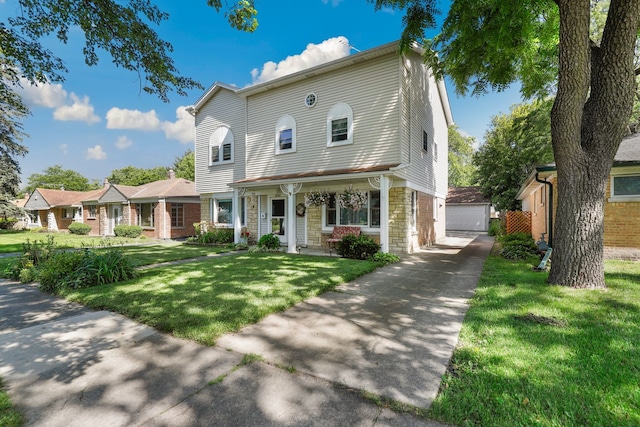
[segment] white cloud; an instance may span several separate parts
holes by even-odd
[[[61,144],[59,147],[61,151],[65,154],[69,153],[68,152],[68,144]]]
[[[330,2],[332,6],[335,7],[339,5],[342,1],[343,0],[323,0],[321,1],[325,4],[329,4]]]
[[[177,120],[174,122],[165,121],[161,124],[167,139],[175,139],[183,143],[190,143],[194,141],[195,121],[194,117],[186,111],[187,106],[181,106],[176,109],[176,116]]]
[[[86,159],[97,160],[103,160],[107,158],[107,156],[103,149],[100,145],[96,145],[92,148],[88,148],[87,151]]]
[[[70,95],[71,100],[73,101],[72,105],[63,105],[56,108],[53,114],[55,120],[66,121],[83,121],[89,124],[95,123],[100,121],[100,119],[94,112],[94,107],[89,102],[89,96],[84,96],[81,100],[73,91]]]
[[[253,84],[264,82],[327,62],[348,56],[350,52],[350,48],[348,40],[343,36],[328,39],[317,45],[310,43],[302,53],[298,55],[290,56],[276,64],[275,62],[270,61],[265,63],[259,72],[257,68],[251,71]]]
[[[108,111],[106,116],[108,129],[130,129],[148,131],[161,130],[161,124],[154,109],[147,112],[142,112],[138,110],[121,109],[116,107],[113,107]]]
[[[27,105],[31,107],[35,106],[49,108],[57,108],[64,105],[68,93],[63,89],[61,84],[56,84],[40,83],[37,85],[33,85],[26,79],[22,78],[20,81],[22,88],[18,90]]]
[[[118,149],[124,150],[133,144],[133,141],[131,140],[126,136],[119,136],[115,144]]]

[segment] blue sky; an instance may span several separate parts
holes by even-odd
[[[186,98],[172,93],[168,104],[141,91],[141,83],[135,73],[116,68],[108,55],[103,55],[98,66],[86,67],[82,54],[83,39],[77,31],[66,45],[54,41],[46,45],[65,61],[69,70],[64,83],[34,87],[24,86],[23,95],[33,113],[24,123],[25,132],[30,135],[23,141],[30,151],[21,161],[23,184],[30,175],[57,164],[100,182],[114,170],[130,165],[145,168],[171,165],[175,159],[193,147],[193,121],[184,108],[195,102],[204,91],[193,89]],[[403,11],[382,10],[375,12],[372,4],[364,0],[318,0],[265,2],[257,0],[259,27],[254,33],[243,33],[230,28],[222,13],[206,6],[206,0],[187,2],[164,0],[155,2],[171,16],[156,31],[173,45],[175,65],[182,75],[191,77],[207,87],[217,81],[242,87],[352,53],[369,49],[400,39]],[[451,83],[446,81],[454,120],[461,130],[481,142],[493,115],[508,112],[511,105],[521,102],[517,88],[478,97],[458,97]],[[15,15],[17,0],[0,0],[0,15]],[[447,6],[444,0],[440,20],[444,18]]]

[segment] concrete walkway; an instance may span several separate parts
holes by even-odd
[[[205,347],[169,336],[114,313],[92,310],[40,293],[35,286],[0,281],[0,376],[7,382],[12,400],[25,414],[29,426],[186,426],[211,425],[240,426],[334,425],[365,426],[436,426],[440,424],[380,407],[363,398],[360,390],[426,409],[432,403],[456,342],[460,327],[493,238],[461,235],[355,280],[329,292],[218,340],[217,346]],[[241,364],[244,354],[258,354],[263,360],[248,364]]]

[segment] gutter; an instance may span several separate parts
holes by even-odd
[[[536,181],[545,185],[549,187],[549,195],[547,219],[548,225],[547,224],[548,238],[548,246],[552,248],[553,234],[553,184],[548,181],[539,179],[539,175],[540,171],[536,171],[535,176]]]

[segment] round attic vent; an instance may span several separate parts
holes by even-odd
[[[317,97],[315,93],[311,93],[306,96],[305,101],[306,106],[310,108],[314,106],[315,105],[317,101]]]

